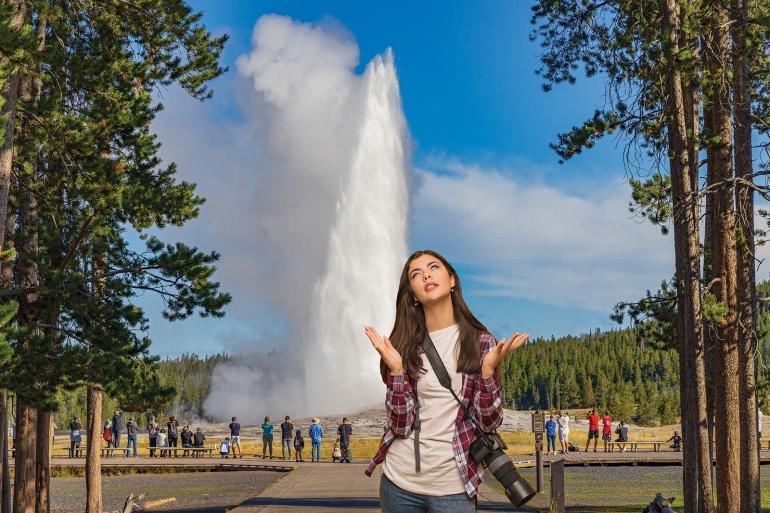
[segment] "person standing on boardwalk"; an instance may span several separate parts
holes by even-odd
[[[304,462],[304,459],[302,457],[302,452],[304,448],[304,441],[301,430],[297,429],[294,439],[295,461],[300,462]]]
[[[237,417],[232,417],[231,422],[229,425],[230,433],[230,448],[233,454],[231,458],[236,458],[236,446],[238,450],[237,454],[240,458],[244,458],[240,444],[240,435],[241,425],[237,421]]]
[[[320,461],[320,453],[321,443],[323,436],[323,428],[318,417],[313,417],[311,425],[309,429],[309,435],[311,439],[311,461],[316,462]]]
[[[342,424],[338,428],[338,435],[340,440],[341,454],[341,462],[351,463],[350,454],[350,440],[352,433],[352,425],[348,423],[348,418],[343,418]]]
[[[69,457],[71,458],[80,457],[81,431],[81,424],[78,416],[76,414],[70,424],[70,446]]]
[[[292,439],[294,427],[291,421],[290,416],[286,415],[284,422],[281,424],[282,442],[282,460],[291,459],[291,451]]]
[[[262,429],[262,439],[263,443],[262,452],[262,459],[266,459],[266,453],[269,448],[269,458],[273,460],[273,430],[274,426],[271,421],[270,417],[265,417],[264,421],[261,427]]]
[[[112,423],[108,420],[104,420],[103,431],[103,438],[106,442],[106,447],[110,449],[112,441],[111,427]]]
[[[547,450],[546,455],[552,454],[555,455],[556,453],[556,438],[557,424],[554,419],[553,415],[549,415],[549,420],[545,422],[545,427],[547,442]]]
[[[588,452],[589,445],[592,439],[594,440],[594,447],[593,451],[596,452],[597,451],[597,447],[599,435],[599,423],[600,417],[593,408],[587,418],[589,423],[588,437],[585,451]]]
[[[606,410],[605,415],[602,419],[602,438],[604,446],[604,452],[609,452],[609,443],[611,442],[612,432],[612,419],[609,412]]]
[[[385,402],[390,428],[383,436],[378,451],[365,471],[370,477],[379,463],[383,464],[380,486],[380,504],[384,513],[450,511],[454,513],[473,512],[479,487],[484,478],[484,470],[470,454],[471,441],[475,438],[477,429],[491,433],[503,423],[503,392],[500,384],[499,367],[505,356],[525,342],[529,335],[517,333],[499,344],[464,303],[459,277],[447,260],[436,252],[427,250],[414,252],[407,260],[401,273],[395,305],[396,317],[390,337],[383,337],[372,326],[364,326],[365,333],[380,357],[380,375],[386,386]],[[423,343],[428,344],[428,336],[450,378],[452,391],[442,386],[432,365],[422,350]]]
[[[130,417],[126,425],[127,436],[126,457],[128,457],[132,446],[133,446],[133,457],[137,457],[137,433],[138,435],[137,425],[133,417]]]
[[[761,408],[758,407],[757,416],[757,421],[758,439],[761,440],[762,432],[762,428],[763,414]]]
[[[112,447],[116,448],[120,448],[120,440],[122,425],[122,411],[116,410],[113,416],[111,428],[111,433]]]
[[[159,429],[159,425],[156,421],[155,416],[151,416],[147,426],[148,437],[149,441],[149,457],[155,457],[155,449],[157,446],[157,437]]]
[[[561,454],[569,454],[569,416],[567,411],[563,413],[559,411],[557,417],[557,422],[559,430],[559,439],[561,447]]]
[[[174,448],[178,447],[178,422],[175,416],[172,415],[169,420],[167,424],[167,428],[168,446],[169,448],[174,447]],[[174,456],[177,457],[177,452],[174,450]]]

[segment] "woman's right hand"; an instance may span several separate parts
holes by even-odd
[[[370,326],[365,326],[365,332],[375,349],[379,354],[385,364],[388,368],[391,374],[397,375],[404,373],[403,362],[400,354],[395,348],[387,337],[383,337],[378,333],[376,329]]]

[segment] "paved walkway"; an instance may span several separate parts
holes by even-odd
[[[265,490],[258,496],[246,501],[229,512],[233,513],[275,513],[282,512],[327,513],[337,512],[354,513],[380,513],[378,494],[380,473],[379,468],[370,479],[363,474],[366,465],[353,463],[333,465],[321,464],[300,467],[288,474]],[[513,511],[506,497],[485,485],[481,489],[479,511]],[[527,508],[520,511],[532,511]]]

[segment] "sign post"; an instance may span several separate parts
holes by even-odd
[[[545,414],[537,410],[532,416],[532,430],[535,434],[535,446],[536,468],[536,489],[538,493],[543,493],[544,475],[544,469],[542,449],[543,447],[543,436],[545,420]]]

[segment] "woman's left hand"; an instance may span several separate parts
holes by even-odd
[[[487,352],[483,359],[481,371],[482,378],[488,378],[493,376],[495,371],[506,356],[513,350],[521,346],[529,337],[528,333],[520,334],[516,332],[509,339],[498,342],[496,346]]]

